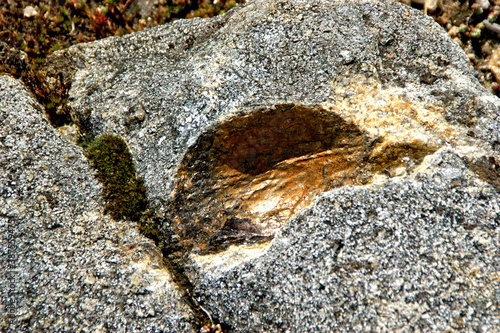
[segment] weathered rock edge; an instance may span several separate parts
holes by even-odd
[[[163,265],[161,254],[151,241],[140,234],[135,223],[128,221],[115,221],[104,215],[101,188],[80,147],[63,139],[46,119],[40,106],[18,80],[0,75],[0,203],[1,265],[0,292],[1,307],[0,332],[40,331],[61,332],[99,332],[111,330],[117,332],[195,332],[194,317]]]
[[[474,175],[454,152],[444,149],[428,157],[412,176],[368,186],[345,186],[319,196],[312,207],[303,211],[290,221],[277,233],[269,246],[262,249],[253,249],[253,255],[243,256],[245,252],[234,248],[212,258],[194,257],[191,263],[191,278],[202,303],[223,322],[231,324],[235,332],[265,332],[308,331],[327,332],[378,331],[387,332],[424,331],[497,332],[500,328],[500,196],[497,190]]]
[[[498,101],[479,85],[464,53],[435,22],[408,7],[389,1],[277,1],[251,1],[245,6],[233,9],[224,15],[209,19],[180,20],[171,24],[119,38],[110,38],[91,43],[78,45],[57,53],[57,57],[69,58],[77,67],[69,95],[69,104],[73,118],[87,132],[96,136],[105,132],[121,135],[130,146],[140,175],[144,177],[151,202],[160,210],[165,209],[164,201],[172,192],[176,171],[186,151],[203,132],[239,112],[250,112],[256,108],[288,103],[311,105],[336,102],[343,97],[335,91],[340,87],[348,87],[358,74],[380,83],[383,88],[394,88],[405,100],[441,107],[448,122],[469,127],[469,136],[478,137],[498,149]]]

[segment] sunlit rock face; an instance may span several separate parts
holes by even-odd
[[[21,82],[7,76],[0,76],[0,245],[0,307],[1,311],[0,332],[71,332],[111,330],[117,332],[144,331],[197,332],[193,312],[185,303],[168,270],[163,266],[161,253],[151,240],[140,234],[135,223],[125,220],[115,220],[104,214],[104,203],[101,196],[102,188],[86,158],[83,149],[61,137],[46,119],[42,108]]]
[[[390,1],[254,0],[219,17],[206,20],[181,21],[132,35],[75,46],[54,56],[68,59],[77,66],[68,98],[73,119],[87,135],[96,136],[107,133],[121,136],[127,142],[139,175],[143,176],[152,212],[159,223],[175,254],[183,258],[182,268],[194,289],[190,296],[233,332],[386,331],[500,331],[499,277],[500,219],[499,193],[500,101],[480,86],[465,54],[437,24],[408,7]]]
[[[425,111],[440,108],[439,116],[450,125],[463,125],[471,136],[492,144],[498,141],[495,102],[474,78],[473,72],[461,48],[452,42],[440,26],[410,8],[384,1],[268,1],[258,0],[209,20],[180,20],[174,23],[117,39],[108,39],[76,46],[55,55],[78,65],[69,94],[69,105],[73,118],[85,132],[93,136],[110,133],[122,136],[129,146],[138,172],[144,179],[150,201],[157,211],[166,212],[183,157],[201,135],[239,114],[286,104],[320,107],[329,110],[373,136],[379,135],[364,127],[381,127],[388,118],[396,125],[391,127],[392,136],[420,119],[430,124],[426,136],[441,129],[430,127],[437,117],[411,118],[412,107],[404,107],[404,103],[423,103]],[[345,102],[354,105],[365,96],[372,96],[378,101],[384,92],[401,101],[400,106],[386,112],[381,101],[370,108],[374,112],[357,112],[353,106],[346,111],[337,104]],[[416,137],[415,140],[426,141],[425,137]],[[403,112],[396,122],[398,110]]]

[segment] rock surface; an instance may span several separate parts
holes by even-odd
[[[195,257],[194,280],[203,301],[221,321],[233,325],[234,331],[279,332],[314,331],[320,332],[417,331],[467,331],[496,332],[500,326],[500,235],[498,225],[500,218],[499,194],[494,188],[476,178],[465,166],[458,156],[443,149],[425,160],[412,177],[396,179],[365,187],[346,186],[320,195],[312,206],[287,223],[278,233],[267,248],[254,249],[253,259],[240,259],[236,247],[223,254],[209,258]]]
[[[0,332],[103,332],[107,331],[126,332],[195,332],[193,315],[173,283],[169,273],[163,267],[161,254],[151,241],[140,234],[135,223],[124,221],[115,221],[102,214],[101,187],[90,168],[81,148],[61,138],[44,116],[41,108],[19,81],[0,75],[0,221],[1,247],[0,266],[1,313]]]
[[[72,86],[68,96],[73,119],[89,135],[118,134],[129,144],[139,174],[144,178],[151,204],[168,228],[175,230],[186,251],[186,269],[201,304],[231,331],[370,331],[449,330],[495,332],[500,330],[499,170],[500,101],[479,85],[464,53],[435,22],[403,5],[387,1],[256,0],[213,19],[182,21],[120,38],[112,38],[73,47],[56,54],[53,61],[71,64]]]
[[[92,43],[78,45],[60,54],[78,67],[69,96],[74,118],[88,131],[94,135],[110,132],[123,136],[129,144],[134,155],[139,173],[147,183],[150,200],[160,208],[173,189],[177,170],[186,151],[202,133],[240,112],[248,113],[257,108],[286,103],[313,105],[337,102],[346,95],[357,93],[346,89],[344,96],[335,91],[340,87],[347,88],[361,75],[380,84],[380,89],[394,89],[407,102],[422,102],[442,109],[442,115],[449,123],[466,125],[473,135],[494,144],[498,143],[498,112],[492,98],[473,77],[473,71],[462,51],[436,23],[415,11],[396,3],[361,1],[253,1],[246,6],[210,20],[184,20],[121,38],[111,38]]]

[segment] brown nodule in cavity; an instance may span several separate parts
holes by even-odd
[[[334,113],[318,107],[309,107],[291,104],[284,104],[270,108],[257,110],[248,115],[234,117],[202,135],[186,154],[176,176],[175,193],[170,206],[170,213],[177,233],[187,250],[196,245],[202,252],[216,250],[236,242],[268,239],[295,214],[301,209],[308,206],[319,193],[344,185],[360,185],[368,183],[375,172],[385,171],[403,164],[403,156],[418,161],[434,150],[418,144],[393,146],[382,149],[375,149],[383,140],[371,140],[355,125],[347,122]]]

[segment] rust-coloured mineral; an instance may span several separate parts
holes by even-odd
[[[175,193],[170,212],[176,231],[185,247],[197,246],[201,251],[214,250],[230,243],[269,238],[295,214],[310,204],[317,195],[338,186],[367,184],[375,172],[385,172],[403,164],[405,160],[420,160],[432,150],[418,143],[383,147],[383,138],[370,138],[354,124],[345,121],[335,113],[318,107],[309,107],[291,104],[285,104],[267,108],[263,108],[242,116],[235,116],[205,133],[187,153],[177,173]]]

